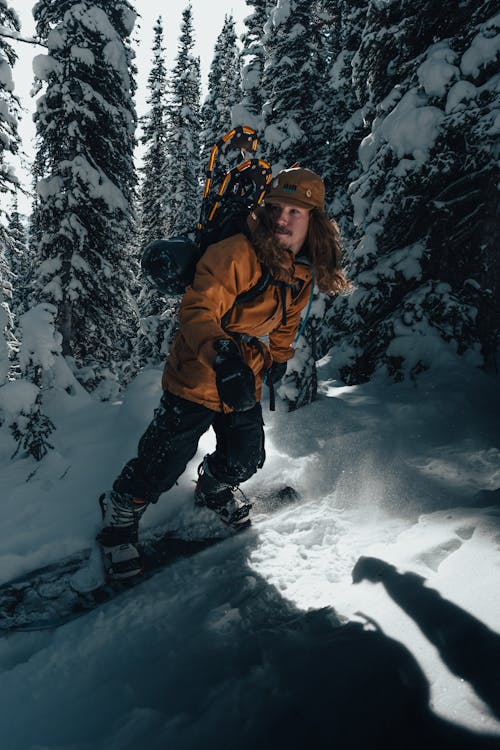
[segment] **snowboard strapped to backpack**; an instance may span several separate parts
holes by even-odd
[[[193,280],[197,262],[208,246],[242,231],[249,213],[261,204],[271,177],[271,168],[268,163],[255,157],[258,141],[255,130],[247,126],[238,126],[229,131],[212,147],[208,161],[199,221],[195,233],[195,241],[185,236],[155,240],[146,246],[141,261],[142,272],[164,295],[181,294]],[[269,284],[265,271],[263,277],[256,287],[245,293],[245,300],[250,293],[256,296]],[[238,161],[237,165],[228,169],[236,151]],[[244,301],[237,298],[237,302]]]

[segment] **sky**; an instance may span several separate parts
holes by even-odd
[[[153,31],[154,24],[158,16],[162,14],[164,27],[167,67],[171,69],[176,55],[182,14],[188,4],[188,0],[169,0],[168,5],[150,0],[131,0],[139,15],[134,32],[136,57],[138,72],[137,81],[136,108],[139,116],[144,113],[147,78],[149,73],[152,55]],[[252,12],[244,0],[232,0],[228,3],[215,0],[209,3],[204,0],[191,0],[195,30],[195,53],[200,56],[202,76],[202,83],[205,89],[216,40],[222,28],[226,14],[232,14],[235,19],[238,37],[244,31],[243,19]],[[19,130],[26,157],[23,164],[16,163],[16,171],[23,185],[30,189],[29,163],[33,155],[34,126],[32,120],[36,100],[29,95],[33,81],[32,61],[34,56],[44,52],[44,48],[18,42],[13,44],[19,57],[14,69],[15,92],[20,98],[24,110]],[[11,0],[11,4],[19,15],[22,25],[21,33],[25,36],[34,35],[34,23],[31,11],[34,3],[28,3],[24,0]],[[30,200],[19,196],[20,212],[30,213]]]

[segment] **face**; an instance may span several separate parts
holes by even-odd
[[[294,255],[298,254],[306,240],[308,230],[310,213],[309,209],[301,208],[296,206],[285,204],[271,204],[271,212],[274,228],[274,234],[280,245],[292,251]]]

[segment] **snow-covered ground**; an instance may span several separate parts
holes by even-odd
[[[500,464],[498,379],[456,365],[420,378],[417,384],[391,385],[380,379],[358,387],[342,387],[332,378],[333,368],[327,359],[320,370],[321,395],[317,403],[293,413],[265,411],[267,459],[264,469],[246,485],[246,492],[285,481],[300,490],[304,501],[273,514],[257,516],[252,529],[169,567],[95,611],[57,629],[7,635],[0,642],[0,739],[2,750],[186,750],[234,748],[464,748],[500,747]],[[40,464],[19,457],[10,461],[15,446],[4,429],[0,431],[0,491],[2,506],[0,573],[2,582],[89,545],[98,527],[97,497],[130,456],[159,399],[160,370],[142,371],[119,404],[98,404],[80,390],[73,397],[60,392],[46,408],[59,429],[52,436],[55,449]],[[193,509],[191,495],[197,463],[214,442],[208,433],[183,478],[144,518],[144,528],[162,523],[195,533],[214,524],[207,511]]]

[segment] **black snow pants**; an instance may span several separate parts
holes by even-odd
[[[127,463],[113,484],[113,490],[150,502],[156,502],[161,494],[172,487],[196,452],[200,438],[212,425],[216,436],[216,450],[207,457],[210,472],[221,481],[234,486],[247,479],[263,466],[265,458],[262,411],[260,402],[246,412],[219,413],[165,391],[152,421],[139,441],[138,455]]]

